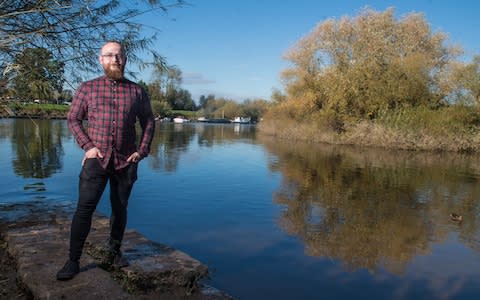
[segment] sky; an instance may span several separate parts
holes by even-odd
[[[473,55],[480,55],[479,31],[480,27],[480,2],[475,0],[452,0],[359,1],[335,0],[331,1],[305,0],[187,0],[189,5],[179,8],[173,8],[166,14],[158,12],[143,18],[142,23],[160,29],[155,44],[155,49],[167,59],[168,64],[177,66],[182,72],[182,87],[190,92],[194,100],[198,102],[199,96],[213,94],[216,98],[223,97],[241,102],[247,99],[270,99],[273,88],[282,90],[280,74],[289,64],[283,57],[286,52],[294,46],[297,41],[311,32],[317,24],[331,18],[338,20],[344,16],[355,17],[365,6],[381,12],[392,6],[398,19],[409,13],[423,13],[433,32],[443,31],[449,35],[448,43],[463,47],[467,62]],[[140,76],[146,82],[151,81],[151,72],[146,72]]]

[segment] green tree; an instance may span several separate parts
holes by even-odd
[[[149,32],[154,32],[147,36],[144,31],[145,25],[141,23],[141,16],[156,11],[167,12],[170,8],[184,5],[184,0],[145,0],[132,2],[113,0],[102,1],[80,0],[29,0],[25,1],[0,1],[0,69],[5,71],[2,76],[9,79],[13,77],[12,71],[16,70],[15,57],[26,49],[31,48],[45,48],[52,53],[53,60],[65,63],[65,69],[71,78],[81,80],[81,76],[87,72],[96,72],[99,68],[97,58],[98,50],[106,40],[116,39],[124,42],[130,62],[137,63],[142,67],[152,64],[157,65],[165,65],[165,58],[155,51],[153,45],[158,29],[150,28]],[[140,59],[140,54],[144,57],[150,57],[146,59]]]
[[[161,81],[157,79],[152,82],[148,84],[144,84],[145,89],[149,95],[151,102],[153,111],[155,115],[163,117],[170,114],[172,108],[168,102],[167,102],[161,89]]]
[[[66,89],[67,90],[62,90],[61,97],[62,100],[64,101],[71,102],[73,98],[73,94],[72,90]]]
[[[33,99],[41,99],[43,100],[52,99],[55,92],[61,94],[64,81],[64,64],[53,59],[52,54],[50,51],[44,48],[30,48],[26,49],[15,57],[15,63],[17,67],[16,71],[17,75],[13,80],[13,85],[18,96],[22,98]]]
[[[196,110],[196,106],[191,95],[189,91],[181,88],[180,87],[177,91],[176,89],[175,98],[173,104],[175,109],[179,109],[191,111],[195,111]]]
[[[215,100],[215,95],[211,94],[207,95],[209,96],[201,95],[201,96],[199,100],[199,104],[200,108],[206,109],[209,103],[210,102]]]
[[[241,105],[242,109],[242,113],[241,116],[243,116],[250,117],[252,121],[256,122],[257,121],[261,118],[271,105],[268,101],[262,99],[258,99],[252,100],[246,99]]]
[[[201,108],[201,109],[206,107],[207,99],[205,95],[201,95],[199,99],[199,108]]]
[[[178,67],[174,66],[159,65],[154,68],[153,75],[154,80],[153,81],[149,88],[150,93],[154,99],[157,99],[162,102],[166,102],[171,109],[180,110],[188,110],[192,111],[196,110],[196,106],[189,91],[181,88],[182,76],[182,72]],[[166,107],[168,106],[162,103],[161,107]]]

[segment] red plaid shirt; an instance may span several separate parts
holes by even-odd
[[[155,123],[149,99],[144,90],[137,84],[126,79],[118,80],[111,80],[103,76],[82,84],[76,92],[67,117],[68,125],[79,146],[86,151],[94,147],[98,148],[104,156],[100,161],[105,169],[112,158],[116,170],[128,165],[127,158],[136,151],[143,157],[148,155],[153,137],[155,127]],[[142,129],[142,134],[139,141],[139,145],[137,149],[135,125],[137,117]],[[83,125],[84,119],[88,119],[87,130]]]

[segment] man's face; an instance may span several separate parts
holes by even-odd
[[[126,58],[122,48],[120,44],[116,43],[107,43],[102,47],[99,59],[100,62],[103,67],[106,76],[111,79],[118,80],[123,78],[125,65],[126,63]]]

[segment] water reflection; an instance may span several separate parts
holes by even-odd
[[[469,248],[479,251],[479,230],[478,217],[480,209],[479,163],[478,158],[466,157],[459,155],[363,150],[348,147],[318,146],[283,143],[264,139],[265,147],[279,159],[270,163],[271,170],[282,172],[283,177],[281,185],[274,196],[274,201],[285,208],[279,220],[280,226],[290,234],[300,237],[304,242],[307,254],[314,256],[324,256],[340,260],[350,269],[366,268],[372,271],[384,268],[394,273],[403,273],[407,263],[416,255],[430,253],[433,242],[445,241],[451,231],[458,232],[459,239]],[[460,224],[450,221],[449,214],[453,211],[463,215],[465,220]]]
[[[255,128],[253,125],[237,124],[226,125],[206,124],[198,124],[196,127],[199,136],[198,141],[199,145],[207,147],[212,147],[210,146],[231,142],[234,140],[243,139],[247,141],[254,140],[255,138]]]
[[[13,168],[16,174],[25,178],[47,178],[62,168],[62,158],[64,153],[62,145],[62,139],[67,133],[63,121],[37,120],[14,119],[11,125],[11,141],[13,150],[15,157],[12,162]]]
[[[0,141],[4,139],[10,139],[15,156],[12,161],[13,169],[16,174],[25,178],[47,178],[56,172],[62,169],[62,161],[64,153],[62,142],[62,138],[72,138],[65,120],[45,120],[11,119],[0,122]],[[149,164],[152,169],[170,172],[175,172],[181,155],[188,151],[189,147],[196,141],[199,146],[209,147],[223,143],[227,143],[240,138],[250,139],[254,138],[255,130],[254,126],[248,125],[236,126],[230,125],[198,124],[189,124],[157,123],[157,129],[152,143]]]
[[[155,136],[152,143],[149,164],[152,169],[161,171],[174,172],[177,168],[181,155],[186,153],[191,146],[196,143],[199,147],[210,147],[221,144],[244,138],[250,140],[254,138],[255,132],[255,127],[250,125],[237,126],[229,125],[206,124],[202,123],[189,124],[157,123],[156,127]]]
[[[0,142],[6,139],[10,136],[10,124],[6,122],[0,122]]]
[[[186,152],[190,143],[192,142],[195,133],[191,126],[182,126],[183,124],[167,124],[157,123],[156,128],[155,135],[152,143],[149,163],[151,168],[154,170],[164,170],[168,172],[172,172],[176,170],[181,153]],[[173,126],[175,125],[180,125],[181,128]]]

